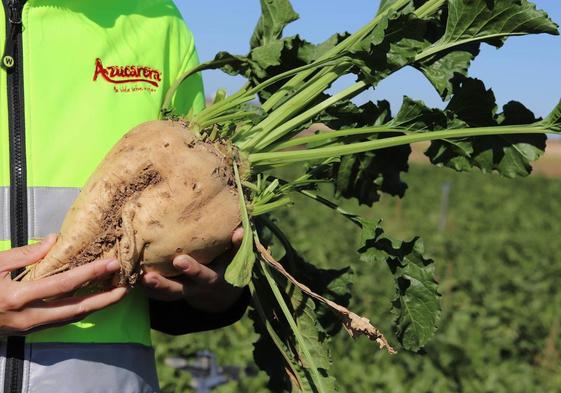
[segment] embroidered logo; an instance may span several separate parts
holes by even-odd
[[[131,65],[123,66],[104,66],[101,59],[97,58],[95,62],[95,69],[93,77],[93,81],[96,81],[100,76],[108,82],[114,84],[128,84],[133,83],[148,84],[154,87],[158,88],[161,82],[162,73],[158,70],[147,66],[135,66]],[[139,91],[143,89],[135,89]],[[115,89],[116,92],[119,89]]]

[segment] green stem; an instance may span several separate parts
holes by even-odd
[[[254,128],[260,133],[267,134],[270,130],[275,128],[289,118],[308,102],[319,95],[332,83],[342,75],[347,73],[337,69],[341,66],[332,66],[322,71],[322,77],[312,83],[303,83],[312,73],[312,71],[305,72],[301,72],[286,83],[280,91],[272,95],[261,107],[266,111],[270,111],[286,96],[287,92],[293,91],[298,86],[304,84],[304,88],[274,111],[262,122]],[[391,11],[401,8],[409,3],[409,0],[397,0],[393,5],[377,16],[368,24],[353,34],[320,57],[317,61],[321,61],[326,58],[334,57],[351,47],[361,40],[374,29],[377,24]],[[253,141],[249,144],[255,145]]]
[[[272,291],[274,296],[282,311],[302,352],[303,358],[305,362],[304,366],[309,370],[312,379],[313,379],[315,387],[317,387],[319,392],[324,392],[328,393],[323,383],[323,380],[319,372],[314,359],[310,352],[304,339],[287,305],[283,296],[278,287],[276,282],[271,276],[268,265],[264,262],[262,260],[260,264],[263,273]]]
[[[277,238],[281,243],[283,247],[288,254],[291,254],[290,257],[292,260],[294,252],[294,249],[289,240],[279,227],[267,217],[260,217],[258,220],[270,230]]]
[[[376,126],[374,127],[369,127],[336,131],[331,131],[292,139],[272,146],[268,151],[276,151],[306,144],[320,142],[330,140],[334,140],[333,142],[339,142],[339,139],[349,136],[364,135],[384,133],[393,133],[398,132],[402,133],[406,132],[400,129],[393,129],[382,126]]]
[[[326,53],[313,63],[280,74],[268,80],[249,90],[243,90],[200,113],[196,115],[196,122],[205,125],[215,123],[221,120],[220,114],[253,99],[255,94],[267,87],[284,79],[293,76],[281,89],[261,106],[265,111],[269,111],[288,94],[300,86],[299,92],[274,111],[265,119],[257,125],[236,136],[241,137],[240,146],[247,150],[259,143],[259,151],[275,137],[270,136],[270,131],[281,125],[284,133],[289,126],[294,126],[298,121],[305,122],[305,116],[291,119],[290,124],[282,124],[309,102],[320,94],[343,73],[340,68],[344,61],[344,57],[339,56],[343,51],[353,46],[371,32],[387,14],[408,5],[409,0],[398,0],[383,12],[377,15],[372,21]],[[441,6],[442,0],[426,3],[418,10],[421,14],[433,12]],[[199,69],[191,71],[177,81],[166,97],[165,108],[169,107],[172,95],[179,84],[189,75],[199,70]],[[201,65],[200,69],[216,68],[221,65],[227,64],[228,60],[221,60]],[[320,78],[315,78],[303,83],[319,67],[324,67],[319,74]],[[244,138],[248,134],[257,134],[257,138]],[[307,117],[315,115],[310,111],[306,111]],[[337,65],[331,65],[335,60],[339,60]],[[266,141],[260,141],[266,136]],[[428,7],[429,3],[433,8]]]
[[[322,93],[314,87],[320,80],[324,80],[324,77],[326,74],[325,70],[321,70],[300,86],[299,86],[292,91],[291,90],[292,98],[300,97],[300,93],[307,94],[303,92],[313,93],[317,95]],[[247,130],[242,134],[242,138],[239,138],[238,143],[248,143],[246,144],[256,143],[253,140],[255,134],[259,134],[258,137],[266,132],[261,128],[256,125]],[[277,115],[283,111],[280,107],[273,110],[275,111],[269,113],[266,117],[275,116],[279,116]],[[308,101],[302,100],[304,107],[314,96],[308,96],[303,98],[305,99],[308,98]],[[285,89],[284,85],[281,89]],[[300,110],[301,108],[297,109]]]
[[[292,200],[288,197],[284,197],[276,201],[264,204],[257,204],[252,207],[251,212],[252,217],[254,217],[268,213],[278,208],[286,206],[291,204]]]
[[[335,60],[332,58],[328,58],[321,61],[295,68],[272,77],[250,89],[243,89],[234,95],[223,100],[222,101],[197,115],[198,122],[209,124],[220,122],[216,116],[254,99],[256,94],[257,94],[266,88],[287,78],[307,70],[314,69],[328,65]],[[344,59],[336,59],[340,62],[344,61]]]
[[[327,52],[317,60],[318,61],[335,56],[359,42],[375,28],[386,15],[409,4],[410,0],[398,0],[383,12],[379,14],[369,23],[350,36]],[[284,89],[272,95],[262,106],[264,110],[268,112],[284,99],[288,91],[301,84],[312,74],[311,70],[297,75],[285,84]]]
[[[272,233],[280,242],[285,251],[286,255],[286,259],[288,262],[289,268],[289,272],[298,270],[298,266],[296,266],[295,255],[295,251],[290,241],[279,227],[267,217],[261,217],[257,220],[268,228]]]
[[[330,104],[322,108],[323,103],[316,107],[321,110],[316,112],[309,110],[298,116],[291,118],[300,108],[320,94],[346,71],[333,67],[323,70],[324,75],[315,82],[310,84],[275,110],[265,119],[257,125],[250,131],[257,133],[257,137],[245,142],[240,145],[241,150],[251,151],[254,147],[256,151],[261,151],[267,146],[286,134],[296,126],[303,123],[328,106],[340,100],[345,97],[346,91],[341,92],[341,96],[337,95],[323,102]],[[353,46],[367,35],[382,19],[388,13],[406,5],[408,1],[396,1],[393,5],[380,14],[371,22],[326,53],[324,56],[333,56]],[[442,0],[433,0],[420,7],[418,11],[422,16],[428,16],[440,9],[444,3]],[[271,109],[280,101],[280,97],[284,97],[285,92],[276,93],[261,106],[267,111]],[[302,83],[309,74],[301,73],[286,83],[283,89],[290,91],[295,81]],[[358,93],[364,88],[356,86]],[[362,84],[367,85],[363,81],[356,84]],[[352,96],[351,92],[348,96]]]
[[[228,63],[227,59],[212,61],[201,64],[194,68],[183,73],[171,86],[166,94],[163,105],[162,104],[161,113],[164,115],[169,114],[172,110],[171,103],[176,92],[180,85],[189,77],[203,70],[219,68],[220,66]]]
[[[317,80],[271,113],[262,121],[252,128],[249,133],[253,134],[248,140],[241,142],[238,145],[242,150],[247,151],[257,143],[272,130],[283,123],[292,116],[306,106],[316,97],[320,94],[335,80],[339,77],[340,73],[334,71],[328,73]]]
[[[216,123],[215,119],[221,116],[226,112],[235,108],[243,104],[251,101],[254,97],[246,94],[247,85],[243,89],[237,92],[233,96],[228,97],[214,105],[196,114],[193,118],[194,122],[199,123],[212,124]]]
[[[338,206],[335,202],[307,190],[294,187],[294,183],[300,180],[304,180],[312,174],[307,174],[302,176],[294,182],[289,182],[282,179],[276,179],[287,188],[283,190],[283,193],[290,192],[297,192],[320,203],[321,204],[335,211],[357,225],[361,226],[360,216],[345,210]],[[277,237],[284,235],[277,226],[265,217],[262,217],[258,219],[262,221],[274,232],[278,231],[279,233]],[[285,239],[288,245],[290,245],[287,239]],[[278,239],[282,242],[284,239]],[[286,250],[286,245],[284,244]]]
[[[304,161],[312,161],[375,150],[409,144],[417,142],[428,141],[439,139],[456,138],[491,135],[524,134],[542,134],[550,131],[539,123],[525,126],[504,126],[458,129],[438,131],[421,132],[370,141],[321,148],[283,152],[273,152],[249,154],[249,160],[254,167],[259,166],[281,166]]]
[[[420,18],[425,18],[432,15],[438,11],[446,2],[446,0],[431,0],[425,3],[415,11],[415,14]]]
[[[255,255],[253,251],[253,235],[245,200],[237,163],[234,161],[233,165],[235,180],[239,197],[241,221],[244,232],[242,242],[236,254],[226,270],[225,275],[226,281],[235,286],[240,287],[246,286],[251,280],[252,271],[255,260]]]
[[[294,377],[297,378],[299,383],[302,385],[305,383],[301,380],[300,374],[293,364],[294,362],[286,352],[286,346],[281,339],[274,329],[269,319],[266,314],[263,306],[259,298],[259,295],[254,283],[250,282],[249,286],[252,294],[252,301],[253,305],[265,327],[271,339],[280,352],[286,363],[292,370]]]
[[[323,111],[335,103],[345,99],[354,97],[369,87],[365,82],[360,81],[341,91],[295,117],[269,132],[263,134],[261,140],[256,143],[254,149],[257,151],[261,151],[271,144],[282,138],[297,127],[310,120]]]
[[[256,86],[248,91],[248,94],[254,95],[258,93],[264,89],[278,82],[291,76],[300,74],[304,71],[310,70],[314,70],[321,67],[325,66],[338,65],[349,61],[349,57],[331,57],[319,60],[309,64],[295,68],[272,77]]]
[[[415,58],[415,62],[421,61],[435,54],[449,49],[454,47],[459,46],[473,42],[481,41],[493,38],[499,38],[513,36],[521,36],[527,33],[498,33],[496,34],[490,34],[481,36],[473,37],[461,40],[447,43],[443,43],[437,42],[427,49],[418,54]]]
[[[199,124],[201,128],[204,128],[211,125],[216,124],[242,119],[249,119],[253,117],[258,115],[254,112],[245,112],[241,111],[243,112],[238,112],[226,115],[221,116],[213,119],[213,121],[209,121],[200,123]]]
[[[335,203],[327,199],[309,191],[305,190],[296,190],[300,193],[310,198],[335,211],[341,215],[348,219],[355,224],[361,225],[359,216],[353,213],[347,211],[341,208]]]

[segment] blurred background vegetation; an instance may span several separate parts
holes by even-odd
[[[404,199],[385,196],[372,208],[360,207],[350,201],[340,201],[343,207],[372,218],[383,218],[385,230],[395,238],[406,239],[419,235],[423,237],[427,254],[435,259],[442,296],[443,317],[437,334],[421,353],[409,353],[403,350],[393,356],[378,350],[377,346],[364,338],[353,340],[342,331],[330,343],[334,362],[333,373],[339,381],[342,392],[437,393],[441,392],[496,393],[561,392],[561,251],[561,180],[550,175],[559,175],[561,161],[548,154],[541,162],[539,173],[528,178],[513,180],[478,173],[458,174],[450,170],[414,164],[405,178],[409,188]],[[283,221],[279,223],[302,254],[311,262],[323,267],[342,267],[351,265],[355,274],[351,310],[367,317],[398,345],[391,335],[390,303],[393,296],[393,285],[386,266],[360,264],[356,252],[359,230],[323,206],[302,199],[296,208],[282,210]],[[187,356],[207,348],[216,354],[220,365],[241,367],[240,378],[213,390],[218,393],[269,392],[266,375],[256,370],[252,355],[253,343],[257,338],[247,315],[242,321],[222,330],[174,338],[154,333],[162,389],[163,393],[192,391],[189,374],[166,366],[163,361],[166,356]],[[556,144],[550,151],[561,150]],[[246,375],[243,370],[253,371]]]

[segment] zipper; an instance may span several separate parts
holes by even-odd
[[[7,73],[9,132],[10,158],[10,219],[11,243],[12,247],[19,247],[27,244],[27,190],[26,167],[25,133],[23,85],[22,41],[21,36],[22,26],[21,17],[25,0],[3,0],[6,11],[6,41],[2,63]]]
[[[4,4],[6,19],[6,38],[4,50],[2,58],[2,67],[8,71],[12,70],[15,66],[16,51],[17,45],[17,37],[21,34],[22,26],[21,18],[23,3],[17,0],[7,0]]]
[[[28,240],[27,225],[27,187],[26,164],[24,106],[23,79],[22,20],[22,12],[26,0],[2,0],[5,12],[6,22],[6,38],[1,65],[7,74],[8,114],[9,132],[10,168],[10,223],[11,247],[19,247],[27,244]],[[4,393],[21,393],[23,384],[25,337],[8,337],[4,381]],[[19,273],[13,272],[12,278]]]

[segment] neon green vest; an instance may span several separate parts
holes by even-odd
[[[179,74],[196,65],[197,59],[192,36],[172,1],[158,0],[53,0],[49,1],[31,0],[25,4],[22,17],[25,135],[29,237],[45,235],[45,230],[58,223],[57,211],[67,208],[67,199],[81,187],[106,153],[123,134],[135,125],[157,118],[166,90]],[[32,334],[27,337],[28,342],[119,343],[150,344],[147,301],[139,288],[118,304],[91,315],[81,322]],[[7,197],[10,184],[10,149],[6,71],[0,68],[0,203],[0,250],[9,248],[9,208]],[[184,112],[201,109],[204,104],[201,79],[197,76],[186,82],[175,98],[175,107]],[[6,27],[3,11],[0,6],[0,48],[4,47]]]

